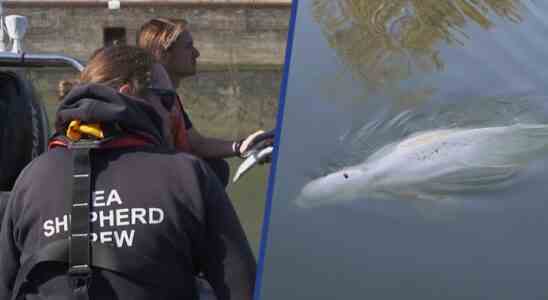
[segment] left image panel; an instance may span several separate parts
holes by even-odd
[[[36,0],[0,0],[0,299],[17,299],[59,297],[70,299],[252,299],[270,166],[274,143],[277,111],[292,0],[236,0],[227,2],[179,0],[154,1]]]

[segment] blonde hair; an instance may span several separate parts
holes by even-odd
[[[146,49],[151,52],[154,57],[158,60],[164,59],[170,48],[180,35],[186,28],[189,23],[185,20],[170,20],[162,18],[156,18],[147,22],[141,27],[137,36],[136,44],[141,48]]]

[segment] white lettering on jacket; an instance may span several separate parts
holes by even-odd
[[[99,190],[93,192],[92,199],[93,211],[90,212],[90,220],[93,231],[90,235],[92,242],[97,242],[111,244],[119,248],[124,247],[132,247],[135,241],[136,229],[130,227],[137,225],[157,225],[163,223],[165,216],[164,210],[157,207],[135,208],[119,207],[123,205],[122,197],[115,188],[109,191]],[[67,213],[60,217],[54,217],[43,222],[43,231],[45,237],[50,238],[57,234],[69,233],[70,215]],[[118,227],[123,227],[129,229],[118,229]]]

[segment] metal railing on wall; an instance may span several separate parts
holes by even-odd
[[[0,0],[0,66],[17,67],[51,67],[70,66],[81,72],[84,68],[83,64],[74,58],[59,54],[25,53],[23,46],[23,41],[27,30],[28,24],[27,18],[23,16],[13,15],[5,17],[3,14],[2,1]],[[10,41],[6,44],[5,42],[5,33],[7,33]]]

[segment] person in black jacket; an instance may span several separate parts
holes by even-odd
[[[89,291],[90,299],[198,299],[195,278],[200,273],[210,283],[218,299],[252,299],[256,264],[242,227],[229,199],[218,179],[204,162],[188,154],[174,151],[167,112],[170,108],[156,88],[150,88],[151,79],[154,75],[153,60],[144,50],[129,46],[110,46],[94,55],[80,77],[81,85],[75,87],[62,102],[56,116],[56,136],[50,143],[50,150],[30,163],[18,178],[8,203],[0,234],[0,299],[10,299],[16,292],[26,299],[70,299],[71,287],[67,278],[67,265],[61,261],[38,263],[22,281],[20,272],[48,246],[59,244],[67,240],[72,221],[70,215],[73,163],[71,149],[66,147],[84,138],[97,140],[100,147],[91,151],[91,212],[89,217],[93,275]],[[94,265],[96,257],[106,255],[110,258],[108,267]]]

